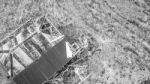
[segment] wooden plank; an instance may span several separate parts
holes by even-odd
[[[0,53],[9,53],[10,50],[0,50]]]
[[[27,66],[23,63],[22,62],[19,58],[15,53],[13,53],[13,57],[24,67],[25,67]]]
[[[18,35],[16,34],[20,33],[21,30],[26,26],[27,26],[27,22],[29,24],[29,22],[31,26],[31,24],[33,20],[34,19],[29,19],[28,21],[15,30],[11,33],[5,38],[1,41],[0,42],[0,47],[11,39],[14,37],[12,36]],[[30,25],[28,25],[28,26],[29,26]]]
[[[12,59],[13,56],[14,55],[10,54],[10,58],[11,70],[11,77],[13,77],[13,57]]]
[[[28,40],[34,36],[35,35],[39,33],[36,32],[31,35],[29,37],[19,44],[9,51],[12,52],[16,49],[21,45],[26,42],[28,41],[26,40]]]
[[[34,59],[31,54],[30,52],[31,51],[27,49],[23,43],[23,45],[19,47],[33,60],[34,60]]]

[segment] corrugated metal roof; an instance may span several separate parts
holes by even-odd
[[[52,48],[48,48],[46,53],[42,53],[42,56],[37,60],[30,65],[24,70],[14,77],[14,81],[18,84],[40,84],[46,80],[47,79],[51,77],[54,73],[62,68],[62,67],[71,59],[67,58],[66,50],[66,46],[65,39],[62,40],[62,41],[53,47]]]

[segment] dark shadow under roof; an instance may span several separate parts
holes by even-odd
[[[69,60],[71,59],[67,58],[66,49],[66,42],[65,44],[66,39],[63,39],[63,40],[54,46],[54,47],[47,49],[48,52],[46,53],[42,53],[42,56],[37,60],[30,65],[24,70],[20,73],[14,77],[14,81],[18,84],[42,84],[42,82],[43,82],[52,76],[55,72],[59,70],[68,62],[69,62]]]

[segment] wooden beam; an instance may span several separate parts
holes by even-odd
[[[0,53],[9,53],[10,50],[0,50]]]
[[[27,38],[22,42],[16,46],[12,49],[9,51],[12,52],[16,49],[21,45],[26,42],[28,41],[26,40],[28,40],[34,36],[35,35],[39,33],[35,32]]]
[[[33,23],[33,19],[30,19],[22,25],[11,33],[5,38],[1,41],[0,42],[0,47],[11,39],[14,37],[12,36],[16,36],[19,32],[20,33],[23,28],[29,26]]]
[[[11,77],[13,77],[13,56],[10,52],[10,59],[11,71]]]

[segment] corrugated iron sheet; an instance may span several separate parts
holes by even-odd
[[[70,59],[67,58],[66,50],[66,46],[65,39],[62,40],[62,41],[53,47],[52,48],[48,48],[47,51],[47,52],[42,53],[42,56],[37,60],[30,65],[24,70],[14,77],[14,81],[18,84],[40,84],[49,78],[57,71],[61,69]]]

